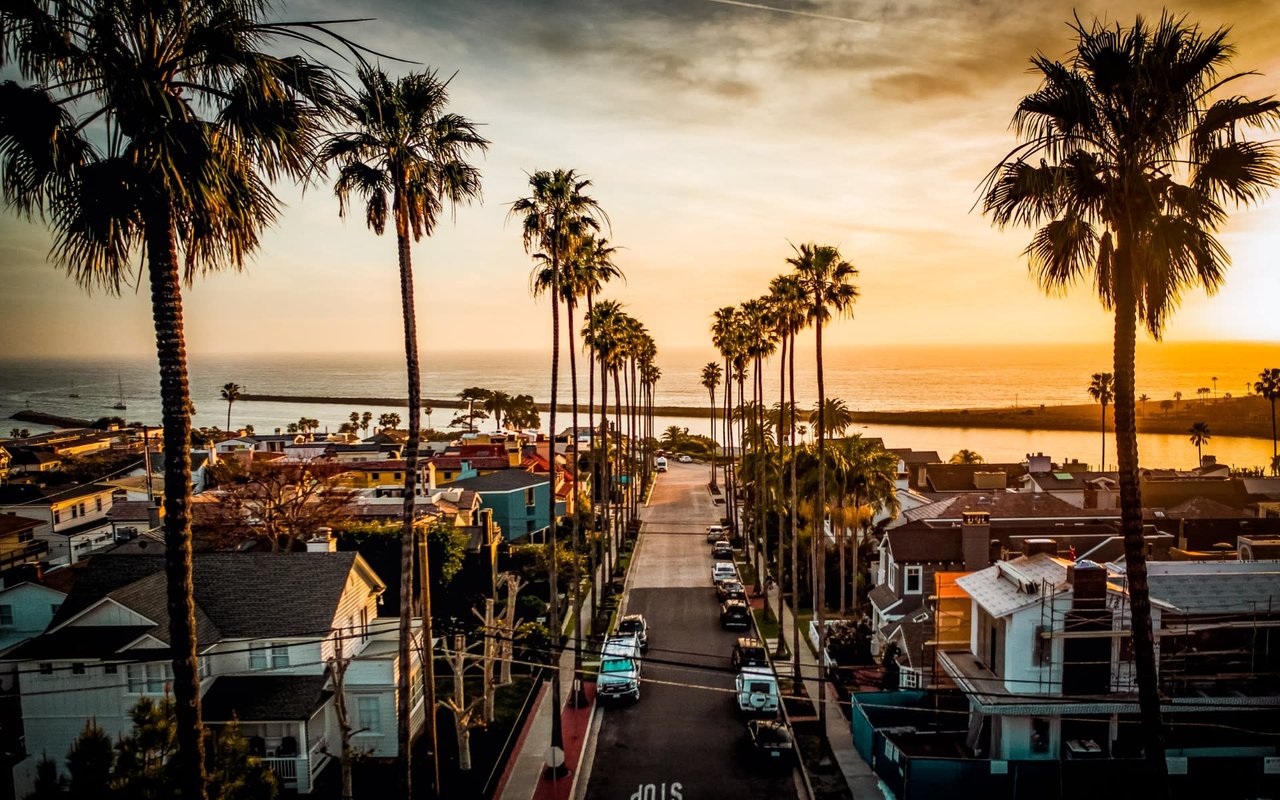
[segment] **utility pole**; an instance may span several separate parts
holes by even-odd
[[[483,614],[473,608],[473,613],[482,623],[484,634],[481,659],[484,691],[484,709],[483,718],[486,723],[492,722],[494,718],[495,692],[495,686],[493,678],[493,662],[497,648],[498,641],[495,628],[494,600],[488,597],[485,601],[485,610]]]
[[[421,653],[425,702],[424,715],[427,727],[433,772],[433,796],[440,797],[440,776],[436,711],[436,697],[430,587],[430,580],[427,531],[425,527],[421,530],[421,538],[419,542],[419,571],[421,602],[421,619],[423,643]]]
[[[504,581],[507,591],[507,599],[504,607],[501,628],[500,676],[499,680],[502,685],[512,684],[512,666],[514,646],[513,642],[517,607],[516,602],[519,593],[527,583],[514,573],[504,573]]]
[[[351,726],[346,702],[345,685],[345,676],[349,660],[344,656],[343,633],[340,629],[334,637],[335,653],[330,663],[335,696],[334,701],[340,736],[340,753],[339,757],[341,800],[352,800],[353,794],[351,739],[353,731]]]

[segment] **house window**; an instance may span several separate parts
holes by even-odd
[[[61,603],[54,603],[50,605],[50,610],[51,614],[56,615],[60,609]]]
[[[81,515],[85,515],[87,513],[85,503],[82,502],[78,504],[79,510]]]
[[[38,665],[39,674],[45,676],[49,676],[53,674],[53,667],[52,663],[47,662],[43,662]]]
[[[360,612],[361,635],[362,641],[368,639],[369,623],[369,611],[368,607],[363,607]]]
[[[95,498],[96,507],[96,511],[101,512],[103,509],[103,503],[101,497]]]
[[[379,698],[375,696],[358,696],[356,699],[357,727],[362,732],[372,734],[381,734],[381,713]]]
[[[104,674],[109,675],[113,675],[118,673],[118,665],[113,663],[103,665],[103,670]]]
[[[905,566],[904,583],[904,594],[920,594],[922,591],[922,574],[923,568],[920,566]]]
[[[13,611],[12,605],[5,604],[0,606],[0,626],[10,626],[14,624]]]
[[[27,543],[34,540],[34,529],[29,529],[19,533],[18,540],[21,543]]]
[[[372,479],[376,481],[380,479],[380,473],[374,472],[371,477]]]
[[[896,566],[891,555],[886,562],[886,575],[889,588],[896,591],[895,581],[896,571]]]
[[[74,662],[71,667],[71,674],[82,676],[86,674],[86,665],[82,662]]]
[[[1045,666],[1051,664],[1052,640],[1043,635],[1049,630],[1049,626],[1039,625],[1034,628],[1033,657],[1033,666]]]
[[[256,645],[249,648],[249,668],[252,670],[262,670],[267,668],[267,650],[266,646]]]
[[[398,481],[402,479],[402,473],[398,472],[397,472],[395,473],[394,474],[394,480]]]
[[[139,694],[158,695],[163,694],[172,680],[171,666],[165,662],[156,662],[141,664],[128,664],[127,669],[127,693],[132,694]]]
[[[73,505],[70,510],[71,510],[71,518],[75,519],[79,516],[79,511],[78,506]]]
[[[53,512],[53,523],[56,525],[60,524],[61,520],[61,512],[55,509]]]
[[[289,653],[288,645],[283,643],[272,643],[270,652],[271,658],[271,666],[273,669],[280,668],[286,668],[290,666]]]
[[[1049,752],[1050,728],[1049,720],[1044,718],[1032,718],[1031,747],[1031,752],[1040,754]]]
[[[535,491],[532,487],[525,490],[525,502],[526,506],[534,506],[536,502]]]

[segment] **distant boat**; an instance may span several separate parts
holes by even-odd
[[[71,383],[71,388],[70,392],[68,396],[71,398],[79,398],[80,394],[76,391],[75,386],[74,379]]]
[[[111,407],[116,410],[126,410],[127,407],[124,401],[122,382],[118,375],[119,402]]]

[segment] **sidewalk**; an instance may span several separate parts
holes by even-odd
[[[869,800],[884,797],[879,787],[879,781],[868,765],[854,748],[850,723],[841,713],[834,695],[834,689],[828,685],[826,699],[826,735],[835,759],[844,775],[853,797],[857,800]],[[800,634],[802,640],[799,647],[800,665],[806,691],[816,707],[819,689],[817,677],[820,673],[817,660],[807,643],[807,631],[802,628]],[[775,587],[771,593],[772,609],[782,608],[782,631],[788,646],[792,645],[791,636],[793,615],[789,606],[781,603],[781,587]]]
[[[535,712],[528,718],[497,796],[503,800],[568,800],[580,768],[580,759],[595,707],[595,687],[593,682],[585,682],[584,687],[588,700],[587,705],[579,709],[573,708],[570,702],[573,676],[573,650],[570,644],[560,658],[561,694],[564,705],[561,716],[561,722],[566,764],[571,771],[559,777],[549,776],[545,768],[546,756],[551,746],[552,709],[550,680],[546,681]]]

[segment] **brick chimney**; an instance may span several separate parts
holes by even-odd
[[[964,570],[970,572],[985,568],[990,564],[990,513],[983,511],[967,511],[962,513],[962,553]]]

